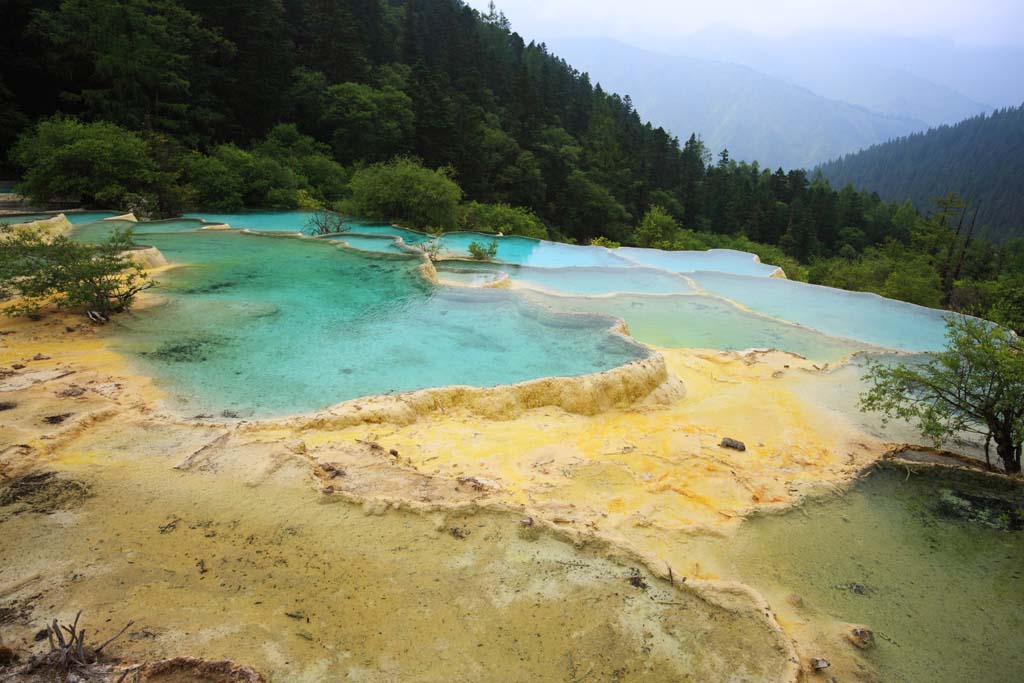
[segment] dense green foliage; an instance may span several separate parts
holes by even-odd
[[[496,241],[492,240],[490,243],[486,244],[476,241],[471,241],[468,246],[468,250],[470,255],[474,260],[487,261],[494,259],[497,254],[498,246]]]
[[[892,366],[875,364],[867,377],[872,387],[861,397],[861,409],[882,412],[885,417],[916,420],[923,434],[932,438],[939,444],[964,432],[979,434],[986,438],[986,455],[993,440],[1005,471],[1013,473],[1021,472],[1021,454],[1024,437],[1024,345],[1021,338],[1002,328],[959,316],[950,316],[947,325],[947,348],[922,366],[897,364]]]
[[[32,135],[22,137],[12,152],[12,159],[26,169],[21,186],[21,192],[40,204],[53,197],[105,206],[126,206],[132,195],[146,192],[158,182],[156,166],[149,155],[146,143],[142,137],[107,122],[83,123],[58,118],[41,122]]]
[[[13,128],[0,130],[0,145],[17,129],[22,135],[7,159],[23,177],[22,189],[38,201],[55,198],[166,215],[194,207],[209,209],[326,207],[433,230],[463,228],[561,239],[683,248],[727,247],[751,251],[795,277],[992,315],[1016,325],[1024,318],[1019,297],[1006,297],[1023,273],[1019,244],[995,248],[979,239],[951,208],[925,218],[912,205],[887,203],[874,192],[832,188],[823,176],[735,162],[724,149],[715,159],[696,134],[684,142],[640,119],[629,98],[607,93],[540,44],[524,42],[499,12],[480,13],[455,0],[43,0],[11,0],[0,7],[0,56],[8,66],[0,82],[0,118]]]
[[[984,234],[994,239],[1024,236],[1024,106],[994,111],[990,116],[980,115],[951,126],[942,126],[925,132],[899,138],[835,160],[822,166],[821,171],[836,185],[852,184],[879,192],[884,198],[901,201],[909,199],[922,211],[930,209],[930,199],[954,191],[971,200],[978,209],[978,224]]]
[[[97,244],[84,244],[62,236],[51,238],[38,231],[25,229],[11,229],[3,226],[0,230],[0,298],[16,294],[19,299],[4,308],[4,314],[15,316],[37,316],[44,305],[51,304],[60,308],[88,311],[98,320],[128,309],[138,293],[154,284],[141,268],[133,263],[127,252],[133,247],[131,231],[116,231],[104,242]]]
[[[450,171],[445,168],[431,170],[408,158],[400,158],[390,163],[379,163],[357,171],[353,176],[350,183],[351,197],[342,205],[347,212],[368,218],[392,221],[397,220],[405,221],[415,228],[425,228],[431,226],[453,226],[456,220],[456,211],[462,195],[461,189],[450,177]]]
[[[540,239],[547,239],[549,235],[544,223],[529,209],[511,206],[505,203],[487,204],[473,201],[466,204],[460,209],[458,223],[459,230],[489,232],[530,237]]]

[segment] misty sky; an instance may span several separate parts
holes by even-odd
[[[649,39],[661,39],[688,35],[714,24],[726,24],[764,36],[779,37],[802,31],[835,30],[914,37],[947,38],[970,44],[1024,46],[1024,0],[779,0],[720,0],[695,2],[690,0],[501,0],[497,5],[511,21],[513,28],[527,39],[543,41],[563,36],[605,36],[636,44]],[[489,0],[467,0],[472,7],[485,11]]]

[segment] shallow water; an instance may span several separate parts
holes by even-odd
[[[378,236],[349,233],[344,233],[337,235],[332,235],[325,238],[334,242],[343,243],[349,247],[363,251],[380,253],[403,254],[409,254],[398,246],[393,238],[382,235]]]
[[[877,646],[866,654],[879,670],[878,681],[904,683],[1014,682],[1024,680],[1024,532],[1000,530],[979,522],[955,518],[944,512],[951,492],[990,495],[992,484],[981,486],[975,478],[935,471],[911,474],[903,470],[886,469],[873,472],[844,496],[813,503],[780,516],[756,518],[746,523],[727,547],[728,565],[740,579],[778,597],[794,592],[802,598],[807,612],[822,614],[844,622],[867,625],[875,631]],[[1008,495],[1024,505],[1020,488]]]
[[[189,411],[231,410],[243,415],[277,415],[308,411],[357,397],[449,385],[491,386],[553,376],[579,375],[606,370],[647,355],[646,349],[609,332],[613,321],[605,317],[552,315],[523,301],[517,294],[503,291],[443,289],[428,283],[417,273],[418,260],[365,255],[320,240],[259,236],[227,231],[148,234],[144,241],[158,247],[170,261],[191,264],[160,276],[167,303],[120,320],[117,332],[121,346],[151,370],[174,393],[181,408]]]
[[[372,235],[383,235],[395,237],[401,237],[406,244],[413,245],[432,240],[433,237],[424,233],[406,229],[391,225],[353,221],[348,224],[350,232],[347,234]]]
[[[507,273],[514,284],[565,293],[584,295],[600,295],[624,292],[659,294],[691,293],[695,291],[683,277],[660,270],[645,268],[578,267],[572,268],[543,268],[471,261],[444,262],[441,268],[447,267],[476,270],[480,272],[496,271]]]
[[[941,350],[945,344],[945,320],[946,312],[888,299],[872,294],[847,291],[775,278],[753,278],[721,273],[696,273],[690,277],[701,289],[737,302],[757,312],[810,327],[827,334],[858,340],[885,348],[913,352]]]
[[[726,249],[713,249],[705,251],[666,251],[657,249],[622,247],[615,250],[615,254],[641,265],[681,273],[689,273],[699,271],[717,271],[749,276],[769,276],[778,270],[777,266],[760,263],[753,254]]]
[[[253,211],[251,212],[223,213],[212,213],[204,212],[183,214],[184,218],[200,219],[209,223],[220,224],[229,224],[232,228],[274,232],[304,232],[307,228],[308,221],[313,211]]]
[[[120,214],[110,211],[69,211],[64,214],[70,223],[75,224],[81,224],[96,221]],[[9,223],[22,223],[53,218],[62,212],[57,212],[26,214],[18,214],[0,215],[0,222]]]
[[[499,281],[502,276],[501,272],[494,270],[460,268],[451,266],[444,266],[439,264],[436,268],[438,278],[447,282],[453,282],[468,286],[481,287],[491,285]]]
[[[445,234],[440,240],[447,256],[467,256],[470,242],[498,243],[497,262],[449,260],[437,264],[443,278],[472,285],[489,284],[495,272],[507,273],[513,284],[533,289],[499,292],[449,291],[424,283],[415,271],[418,262],[391,239],[417,244],[432,237],[379,222],[350,222],[351,231],[311,245],[305,242],[260,242],[261,237],[197,231],[202,219],[262,231],[303,231],[309,212],[283,211],[224,214],[189,214],[192,218],[137,223],[99,221],[76,225],[73,236],[86,241],[100,240],[119,227],[133,227],[139,243],[157,245],[172,262],[195,265],[162,278],[171,285],[169,304],[144,315],[147,323],[125,325],[126,346],[153,366],[184,403],[203,411],[208,408],[260,415],[290,413],[321,407],[359,396],[460,383],[483,386],[608,369],[636,357],[638,352],[607,333],[608,320],[569,321],[523,304],[523,299],[542,303],[547,311],[609,315],[624,318],[636,339],[657,346],[730,350],[773,348],[832,363],[858,351],[925,351],[943,347],[944,313],[877,297],[765,277],[774,267],[757,263],[752,255],[734,251],[666,252],[649,249],[583,247],[510,236],[463,232]],[[315,353],[334,371],[326,373],[305,355]],[[451,369],[451,359],[466,354],[470,362]],[[700,268],[721,268],[731,272],[688,271]],[[696,286],[714,296],[694,295]],[[393,256],[390,261],[360,251]],[[573,295],[566,297],[543,296],[545,292]]]
[[[86,242],[97,242],[105,240],[116,230],[122,230],[131,229],[135,240],[140,243],[146,243],[146,235],[170,232],[197,231],[203,227],[203,223],[193,219],[171,219],[159,221],[119,221],[103,220],[78,224],[72,230],[71,235],[74,239]]]
[[[581,311],[612,315],[624,319],[632,336],[640,341],[657,346],[677,348],[700,348],[737,351],[758,348],[771,348],[795,353],[815,361],[834,362],[869,347],[855,342],[834,338],[806,328],[750,313],[718,298],[698,295],[649,296],[629,294],[592,298],[552,296],[530,291],[526,296],[532,300],[559,311]]]

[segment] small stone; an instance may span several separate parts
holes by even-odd
[[[389,454],[394,457],[399,457],[399,453],[398,450],[394,449],[389,449]]]
[[[727,448],[735,450],[742,452],[746,450],[745,444],[741,441],[731,438],[727,437],[722,439],[721,443],[719,445],[723,448]]]
[[[831,665],[829,661],[823,658],[817,657],[812,657],[810,660],[811,669],[815,672],[819,672],[824,670],[830,667]]]
[[[19,363],[15,363],[11,365],[12,369],[16,370],[20,370],[25,368],[26,366],[23,364]]]
[[[469,486],[473,491],[480,492],[490,492],[502,490],[502,486],[497,482],[483,477],[475,476],[460,476],[456,479],[460,486]]]
[[[791,593],[786,596],[786,602],[791,606],[795,608],[801,608],[804,606],[804,602],[801,596],[795,593]]]
[[[31,359],[34,361],[40,361],[49,360],[50,358],[51,357],[41,354],[42,353],[38,353]]]
[[[532,517],[528,517],[520,520],[520,524],[524,527],[530,527],[534,526],[534,521]]]
[[[875,638],[872,630],[865,627],[854,627],[848,632],[847,637],[853,645],[861,649],[871,649],[875,644]]]

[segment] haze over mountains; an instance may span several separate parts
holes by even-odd
[[[552,50],[609,90],[629,95],[641,116],[683,138],[696,131],[715,153],[728,147],[731,157],[785,168],[810,167],[890,139],[961,120],[1024,100],[1024,50],[1014,48],[962,46],[942,40],[870,38],[832,34],[805,34],[783,39],[764,38],[718,25],[684,38],[654,41],[650,48],[640,48],[608,38],[557,38],[548,42]]]
[[[806,168],[848,152],[929,127],[923,121],[877,113],[861,107],[825,98],[808,90],[740,65],[651,52],[608,39],[564,39],[553,43],[553,50],[578,69],[588,72],[594,82],[611,91],[630,96],[641,117],[664,127],[682,139],[696,131],[715,154],[727,147],[732,158],[760,162],[768,167]]]

